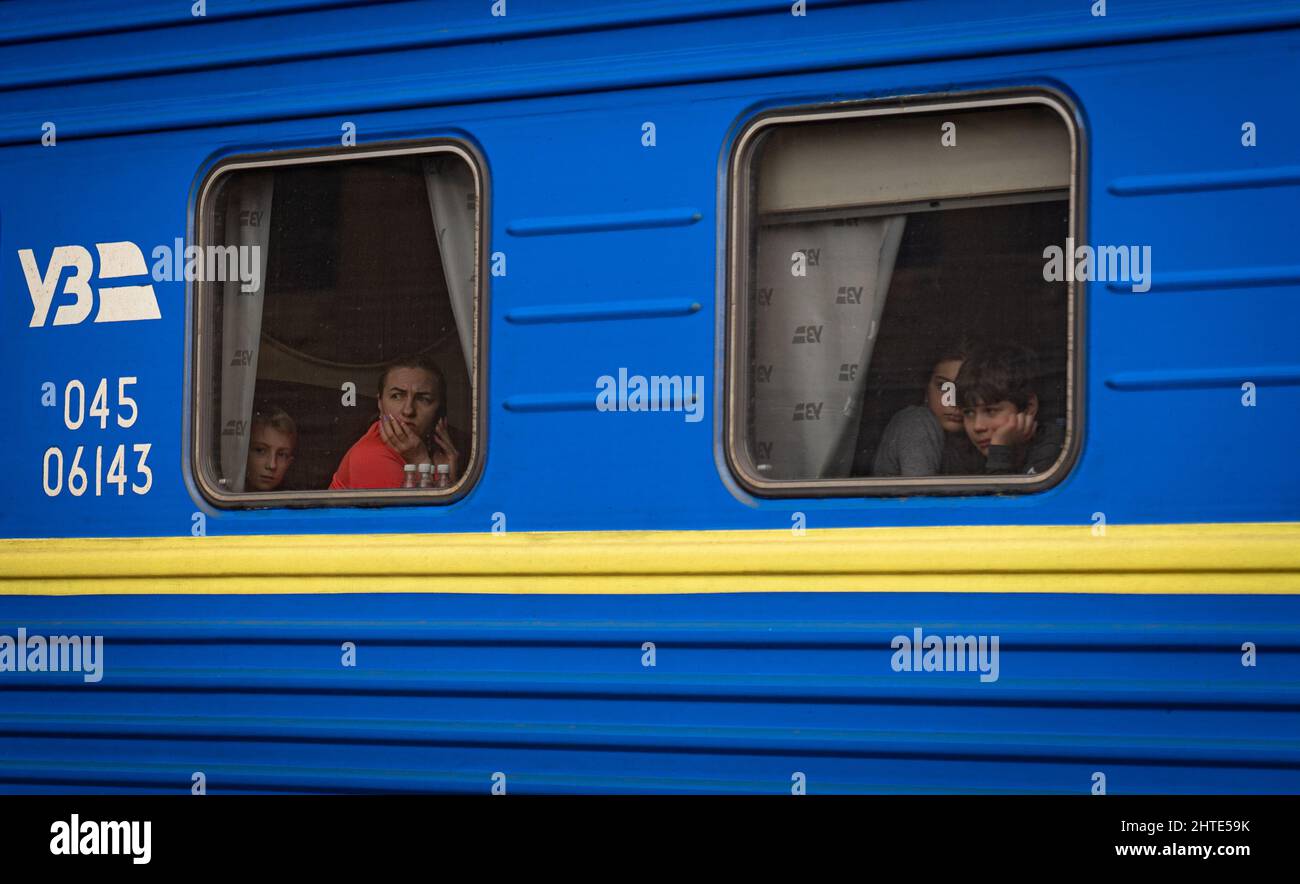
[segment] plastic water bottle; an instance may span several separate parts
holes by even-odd
[[[433,487],[432,469],[432,465],[428,463],[423,463],[418,465],[418,474],[419,476],[418,487],[424,489]]]
[[[417,488],[417,468],[415,464],[405,464],[403,468],[404,477],[403,478],[403,488]]]
[[[437,465],[437,479],[435,487],[439,489],[445,489],[450,488],[451,484],[450,479],[450,465],[445,463]]]

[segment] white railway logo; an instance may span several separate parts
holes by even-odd
[[[81,245],[55,247],[44,275],[40,273],[33,250],[21,248],[18,252],[33,305],[33,312],[29,327],[45,327],[63,269],[70,266],[75,271],[63,285],[62,293],[76,296],[75,302],[59,306],[53,317],[53,326],[81,324],[89,317],[95,300],[90,284],[94,273],[94,263],[90,252]],[[161,315],[152,283],[141,285],[103,286],[98,288],[98,306],[93,323],[160,319]],[[96,243],[99,262],[98,280],[148,276],[148,271],[142,250],[132,241]]]

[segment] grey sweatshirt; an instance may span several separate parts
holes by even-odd
[[[940,473],[944,450],[945,434],[938,420],[927,406],[913,405],[900,410],[890,421],[885,430],[873,461],[872,476],[932,476]]]
[[[1064,429],[1055,423],[1039,426],[1025,453],[1024,459],[1017,470],[1014,449],[1009,446],[991,445],[986,459],[982,458],[960,433],[948,438],[938,420],[926,406],[912,405],[897,412],[887,426],[873,461],[872,475],[876,477],[997,474],[1040,474],[1051,468],[1059,455],[1064,441]]]

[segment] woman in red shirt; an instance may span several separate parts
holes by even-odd
[[[378,393],[379,417],[343,457],[330,484],[330,489],[402,488],[405,464],[448,464],[453,485],[459,474],[459,454],[452,441],[446,422],[446,381],[441,371],[429,356],[416,356],[395,360],[386,366],[380,377]]]

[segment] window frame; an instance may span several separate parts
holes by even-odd
[[[767,479],[759,475],[748,455],[746,436],[751,380],[747,371],[749,352],[748,336],[753,212],[752,163],[760,134],[776,126],[866,117],[932,113],[1025,105],[1043,105],[1055,111],[1065,124],[1071,147],[1067,236],[1085,243],[1085,164],[1081,122],[1074,104],[1060,92],[1042,86],[987,91],[925,94],[877,100],[781,107],[759,113],[740,125],[727,162],[726,219],[725,333],[723,447],[730,475],[751,495],[774,498],[882,497],[1017,494],[1043,492],[1060,483],[1072,470],[1082,448],[1084,421],[1085,288],[1076,280],[1067,281],[1066,332],[1065,436],[1061,455],[1051,469],[1039,475],[876,477],[786,480]]]
[[[297,149],[232,155],[219,160],[201,179],[192,202],[190,243],[206,249],[211,234],[211,197],[221,177],[238,171],[405,156],[453,154],[467,163],[474,178],[476,198],[475,264],[478,270],[474,301],[469,430],[470,447],[460,479],[449,490],[421,489],[281,490],[265,492],[233,492],[220,488],[215,471],[216,451],[209,432],[217,404],[212,401],[210,368],[219,335],[211,320],[219,282],[196,280],[187,283],[190,307],[189,410],[188,468],[196,488],[211,505],[230,510],[371,506],[449,505],[462,498],[477,484],[482,472],[486,448],[486,390],[488,289],[489,185],[486,162],[475,146],[461,139],[434,138],[415,141],[381,142],[365,146]]]

